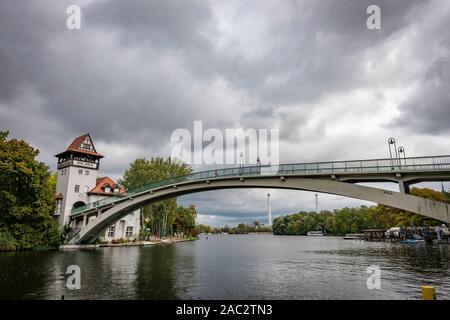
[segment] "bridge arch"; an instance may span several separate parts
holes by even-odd
[[[385,205],[407,211],[416,213],[442,221],[450,222],[450,206],[442,202],[422,198],[408,194],[338,181],[314,178],[308,178],[293,176],[273,176],[260,176],[221,178],[181,182],[152,189],[143,192],[126,198],[98,209],[96,219],[82,228],[75,241],[79,243],[92,243],[110,226],[131,212],[153,202],[188,194],[213,190],[245,188],[256,188],[285,189],[310,191],[344,196]]]
[[[86,204],[86,203],[82,201],[78,201],[76,202],[72,205],[72,209],[75,209],[80,208],[87,205]]]

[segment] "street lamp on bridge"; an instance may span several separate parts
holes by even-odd
[[[394,147],[395,155],[396,160],[398,158],[396,142],[395,138],[392,137],[388,139],[388,144],[389,148],[390,158],[393,159],[393,156],[391,148]]]
[[[398,148],[398,152],[399,162],[401,165],[401,160],[403,154],[403,157],[405,165],[406,165],[406,159],[405,150],[403,146],[399,146]]]

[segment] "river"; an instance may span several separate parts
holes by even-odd
[[[329,237],[275,236],[266,235],[222,235],[202,236],[200,240],[173,244],[144,247],[112,247],[93,250],[35,251],[12,253],[0,253],[0,299],[61,299],[62,294],[67,299],[421,299],[421,285],[427,284],[436,286],[438,299],[450,299],[450,249],[448,245],[428,245],[424,244],[406,245],[395,243],[373,243]],[[67,290],[65,273],[68,265],[79,265],[81,272],[81,290]],[[376,264],[381,270],[380,289],[368,289],[366,282],[368,278],[367,267]]]

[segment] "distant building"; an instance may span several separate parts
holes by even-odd
[[[97,152],[89,134],[85,134],[75,138],[66,150],[56,155],[58,159],[57,169],[58,173],[55,198],[56,204],[55,217],[58,221],[61,229],[70,221],[69,217],[72,209],[83,206],[89,203],[109,197],[119,195],[125,193],[125,189],[112,179],[108,177],[98,177],[98,171],[100,167],[100,159],[104,157]],[[140,210],[137,210],[123,218],[106,230],[104,236],[105,240],[110,241],[114,239],[127,238],[136,238],[140,230]]]

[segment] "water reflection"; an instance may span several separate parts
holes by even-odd
[[[160,246],[103,248],[95,250],[45,251],[0,254],[0,299],[60,299],[63,294],[66,299],[419,299],[421,295],[420,286],[424,284],[436,285],[439,299],[450,299],[450,250],[448,245],[404,245],[396,243],[370,243],[359,241],[346,241],[339,238],[325,237],[279,237],[268,235],[223,235],[204,238],[199,241]],[[81,267],[81,290],[68,290],[65,286],[65,271],[71,263]],[[382,271],[381,290],[368,290],[366,285],[367,275],[366,270],[369,265],[379,265]]]
[[[175,289],[176,279],[176,272],[175,268],[176,264],[176,246],[172,245],[168,245],[166,246],[154,246],[141,248],[142,254],[139,256],[137,268],[137,274],[135,286],[136,299],[147,299],[151,298],[168,299],[178,299],[177,292]]]

